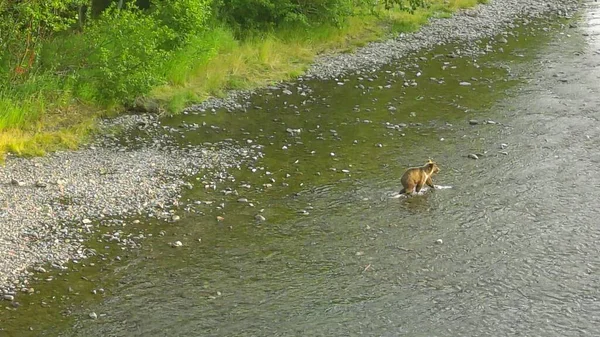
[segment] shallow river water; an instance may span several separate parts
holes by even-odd
[[[139,250],[119,254],[117,247],[107,247],[111,257],[123,255],[118,261],[99,261],[34,286],[42,293],[23,298],[21,308],[0,312],[1,336],[509,336],[600,336],[600,94],[600,4],[591,1],[576,26],[542,23],[514,30],[506,44],[494,44],[495,51],[484,56],[453,58],[447,55],[462,46],[449,46],[412,56],[373,75],[350,76],[327,82],[308,81],[288,87],[292,94],[270,89],[253,98],[252,108],[242,111],[181,115],[164,122],[172,126],[199,124],[199,129],[182,128],[177,136],[182,145],[231,139],[245,145],[262,144],[264,156],[256,165],[256,172],[245,166],[212,191],[201,183],[183,194],[182,208],[190,207],[197,213],[181,212],[181,221],[171,224],[146,222],[123,229],[129,232],[151,234]],[[429,157],[440,163],[441,171],[434,179],[435,185],[452,186],[410,198],[391,198],[400,189],[399,178],[405,168],[423,164]],[[168,242],[181,241],[184,246],[172,249]],[[480,159],[466,158],[475,153]]]

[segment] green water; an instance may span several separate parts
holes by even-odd
[[[505,208],[521,185],[507,189],[505,179],[497,177],[517,158],[498,153],[498,146],[515,127],[509,117],[515,110],[500,111],[498,102],[519,94],[527,78],[514,77],[514,73],[534,75],[538,56],[559,33],[557,25],[547,33],[537,28],[518,28],[501,51],[475,58],[453,58],[446,56],[459,46],[444,46],[430,52],[416,54],[382,69],[377,75],[349,76],[331,81],[308,81],[301,84],[312,92],[299,96],[296,85],[290,86],[293,95],[282,94],[281,90],[265,91],[253,97],[249,110],[176,116],[165,120],[165,125],[207,124],[195,131],[184,130],[176,136],[181,146],[232,139],[243,146],[261,144],[264,157],[251,167],[245,165],[213,189],[205,189],[200,176],[191,178],[196,188],[184,192],[180,209],[181,221],[171,225],[147,220],[122,228],[127,233],[150,235],[138,250],[126,251],[104,243],[91,243],[102,254],[55,276],[53,282],[39,281],[32,283],[39,294],[19,296],[20,308],[0,311],[1,336],[253,336],[452,335],[477,323],[476,319],[459,323],[461,317],[485,310],[494,287],[485,288],[487,271],[504,269],[502,250],[490,249],[489,243],[499,239],[529,213],[534,201],[516,200],[522,209]],[[441,170],[434,184],[453,187],[408,199],[389,198],[400,189],[399,177],[408,166],[422,165],[429,157],[440,163]],[[399,70],[419,85],[404,87]],[[470,119],[491,120],[502,123],[469,125]],[[479,161],[465,158],[469,153],[485,153]],[[181,240],[183,247],[171,248],[169,242]],[[292,135],[286,129],[301,129],[300,134]],[[511,226],[497,226],[500,218]],[[264,215],[265,221],[256,221],[256,214]],[[394,130],[387,125],[407,124]],[[194,205],[197,200],[214,203]],[[238,195],[221,192],[228,188]],[[181,211],[189,206],[195,213]],[[454,300],[463,307],[452,308]],[[89,319],[91,311],[99,318]],[[458,85],[467,80],[471,86]],[[250,203],[236,201],[245,197]]]

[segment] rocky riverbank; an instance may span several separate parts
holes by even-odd
[[[205,147],[180,149],[170,144],[173,137],[163,133],[163,137],[156,137],[159,124],[151,117],[139,118],[138,127],[150,123],[148,143],[140,140],[136,147],[128,146],[126,140],[108,137],[99,138],[85,150],[60,152],[41,157],[28,159],[18,158],[9,159],[0,173],[0,264],[0,295],[7,300],[12,300],[19,291],[30,291],[27,280],[32,273],[44,272],[48,264],[55,268],[62,269],[64,263],[71,259],[81,259],[97,253],[85,246],[85,240],[101,226],[111,222],[113,217],[126,217],[136,222],[143,221],[149,217],[172,222],[178,218],[173,213],[172,206],[177,204],[181,188],[193,186],[183,178],[200,173],[204,174],[199,182],[215,183],[250,157],[252,150],[229,143],[205,145]],[[135,241],[124,239],[120,243],[126,246],[135,246]],[[26,270],[33,266],[32,272]]]
[[[186,185],[185,177],[201,173],[205,174],[201,181],[217,182],[229,170],[251,160],[261,148],[246,148],[234,143],[207,144],[202,148],[179,148],[173,140],[178,130],[165,130],[154,115],[132,115],[106,121],[105,127],[117,125],[129,129],[139,129],[143,137],[119,139],[105,135],[86,148],[78,151],[56,153],[43,158],[23,159],[9,158],[0,175],[0,292],[5,300],[13,300],[18,291],[30,291],[27,282],[28,274],[44,271],[48,264],[59,269],[68,259],[80,259],[95,253],[86,247],[85,240],[99,225],[113,217],[127,217],[134,221],[143,221],[143,216],[148,215],[170,221],[176,220],[170,208],[177,203],[181,189]],[[406,34],[391,40],[370,44],[353,54],[326,55],[320,58],[299,81],[312,78],[331,79],[348,74],[375,71],[381,66],[414,51],[450,42],[460,42],[461,47],[456,50],[455,57],[498,50],[504,42],[501,38],[482,48],[476,46],[479,40],[501,34],[508,38],[515,19],[522,18],[526,25],[529,18],[550,15],[571,16],[577,8],[578,0],[493,0],[487,5],[461,12],[449,19],[433,19],[432,24],[413,34]],[[228,109],[243,108],[254,91],[234,91],[227,99],[213,99],[186,109],[183,113],[193,113],[224,107]]]

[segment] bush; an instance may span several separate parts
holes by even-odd
[[[105,99],[121,103],[126,103],[138,96],[145,94],[153,87],[164,82],[159,70],[171,52],[162,48],[176,36],[173,30],[163,25],[153,16],[146,15],[138,9],[130,7],[125,10],[119,10],[112,6],[105,11],[98,19],[92,21],[86,28],[84,35],[89,54],[85,58],[85,69],[79,76],[87,81],[91,81],[101,97]]]
[[[263,30],[269,30],[287,23],[308,25],[312,24],[327,23],[341,24],[347,16],[352,13],[354,2],[353,0],[310,0],[306,1],[292,0],[219,0],[215,2],[215,10],[218,16],[237,31],[239,35],[248,31]]]
[[[10,81],[19,78],[23,78],[34,68],[40,48],[43,42],[55,33],[67,30],[77,21],[77,8],[87,0],[62,0],[60,1],[0,1],[0,70],[7,74]]]
[[[185,44],[193,37],[201,33],[205,30],[207,22],[211,15],[211,6],[212,0],[172,0],[170,1],[158,2],[152,7],[154,16],[164,25],[170,28],[174,34],[171,44],[171,48],[179,47]]]

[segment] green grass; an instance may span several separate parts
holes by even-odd
[[[336,52],[350,52],[372,41],[380,40],[394,33],[416,31],[432,17],[448,17],[457,10],[472,7],[487,0],[433,0],[428,8],[418,9],[414,14],[393,10],[388,11],[381,9],[374,13],[366,12],[350,17],[342,27],[323,25],[314,27],[296,26],[283,27],[274,32],[247,38],[243,41],[237,40],[231,30],[220,26],[213,26],[206,34],[195,37],[187,46],[175,53],[157,70],[167,82],[155,87],[142,100],[145,106],[154,106],[172,113],[177,113],[190,104],[200,102],[212,96],[221,97],[230,89],[248,89],[294,78],[303,73],[318,54]],[[40,74],[31,76],[26,80],[9,90],[0,91],[0,159],[9,152],[19,155],[38,155],[61,148],[76,148],[94,129],[95,119],[100,116],[110,116],[123,110],[124,106],[103,98],[102,93],[93,83],[99,82],[98,73],[89,67],[82,71],[72,71],[80,68],[82,60],[76,56],[88,50],[81,34],[71,34],[57,37],[45,45],[40,56]]]

